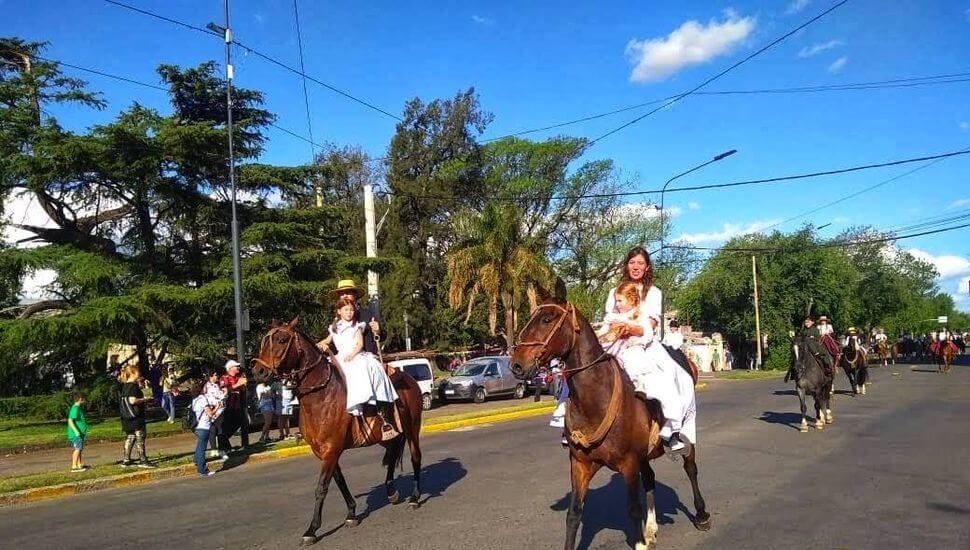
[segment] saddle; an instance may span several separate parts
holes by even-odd
[[[384,418],[378,406],[367,404],[363,405],[363,414],[354,417],[351,430],[351,436],[354,447],[362,447],[376,444],[394,439],[403,433],[402,423],[398,406],[401,404],[400,399],[393,404],[391,418]],[[398,388],[398,383],[402,378],[402,372],[384,363],[385,371],[394,386]]]

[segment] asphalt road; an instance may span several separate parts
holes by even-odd
[[[699,533],[690,523],[690,488],[680,465],[665,458],[657,461],[661,548],[823,549],[970,548],[970,367],[957,367],[946,377],[924,366],[875,369],[867,397],[838,396],[834,408],[835,424],[820,432],[798,433],[797,399],[780,379],[755,381],[711,381],[699,396],[700,434],[699,458],[701,487],[715,520],[713,530]],[[486,548],[490,549],[557,548],[562,545],[565,507],[569,497],[567,453],[558,446],[558,434],[541,418],[433,435],[424,439],[426,501],[419,511],[385,504],[380,483],[383,477],[377,449],[355,450],[344,456],[343,469],[365,517],[357,528],[343,528],[344,505],[335,487],[324,510],[324,532],[331,531],[315,548],[366,550],[381,548],[432,549]],[[296,548],[311,511],[317,462],[309,457],[245,465],[207,479],[183,478],[149,485],[0,510],[0,546],[17,550],[67,548]],[[590,493],[581,530],[581,548],[629,548],[632,531],[619,478],[601,470]],[[411,485],[407,474],[399,486],[406,493]],[[848,388],[840,374],[839,388]]]

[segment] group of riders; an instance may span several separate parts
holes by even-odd
[[[869,342],[865,342],[855,327],[848,328],[840,343],[837,338],[833,325],[825,315],[820,316],[817,321],[809,314],[804,319],[799,336],[804,339],[809,349],[818,360],[827,374],[832,374],[840,359],[847,350],[853,350],[858,355],[848,360],[853,361],[867,361],[870,354],[884,357],[895,356],[894,347],[909,356],[908,350],[913,349],[935,356],[941,355],[947,348],[954,355],[960,353],[963,342],[962,336],[956,336],[946,327],[917,338],[904,336],[892,344],[882,328],[876,329]]]

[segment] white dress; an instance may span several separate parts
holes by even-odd
[[[644,332],[632,345],[628,345],[617,354],[617,359],[632,379],[637,390],[660,402],[665,419],[659,435],[668,439],[674,432],[679,432],[682,438],[696,444],[696,406],[693,379],[669,354],[656,336],[650,320],[662,323],[661,303],[663,294],[656,286],[652,286],[641,300],[638,321]],[[609,292],[606,307],[606,314],[615,313],[614,289]]]
[[[379,360],[372,354],[361,350],[351,358],[347,357],[357,346],[357,336],[363,333],[364,323],[357,323],[340,320],[328,330],[337,349],[337,358],[347,384],[347,411],[354,415],[361,415],[362,405],[367,404],[375,405],[379,402],[393,402],[399,397]]]

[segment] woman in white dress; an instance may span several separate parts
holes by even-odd
[[[674,360],[660,342],[659,326],[662,321],[662,297],[660,289],[653,285],[653,273],[648,251],[639,246],[629,250],[624,264],[621,284],[631,283],[637,286],[641,298],[637,319],[623,325],[624,336],[636,338],[635,345],[626,345],[616,357],[631,377],[638,393],[660,402],[665,419],[660,435],[670,454],[681,454],[690,450],[683,442],[696,443],[696,406],[693,381],[689,373]],[[605,311],[608,316],[618,313],[614,289],[608,295]]]
[[[333,343],[337,350],[336,357],[347,384],[347,411],[354,416],[362,414],[362,405],[369,404],[377,406],[385,420],[389,422],[392,418],[393,404],[398,396],[381,363],[376,356],[363,350],[363,338],[364,324],[356,319],[356,304],[354,298],[348,295],[340,297],[337,302],[337,317],[329,328],[327,337],[317,345],[322,348]]]

